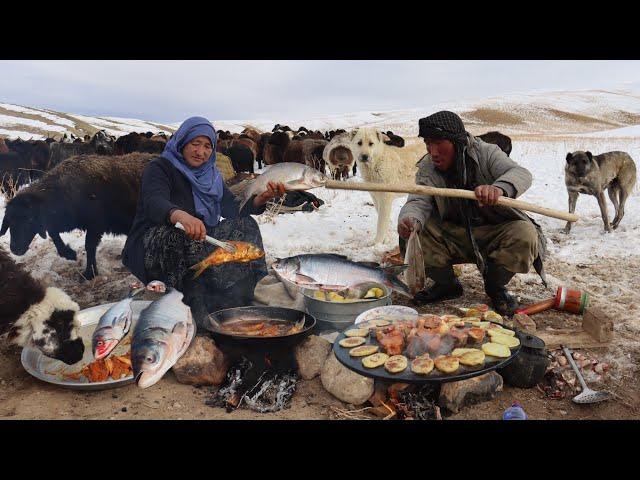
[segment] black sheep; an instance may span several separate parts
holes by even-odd
[[[404,139],[400,136],[396,135],[391,131],[387,131],[385,135],[390,139],[388,141],[384,141],[384,143],[388,145],[393,146],[400,148],[404,147],[405,143]]]
[[[512,150],[512,143],[511,138],[497,131],[493,131],[477,136],[485,142],[497,145],[503,152],[509,156]]]
[[[133,132],[120,137],[115,141],[114,150],[115,155],[123,155],[134,152],[157,153],[162,153],[167,143],[164,142],[153,140],[142,134]]]
[[[69,259],[76,259],[76,253],[62,241],[59,234],[78,228],[86,231],[85,243],[87,262],[84,278],[91,279],[97,274],[96,249],[104,233],[128,234],[135,215],[142,172],[154,155],[135,153],[121,157],[91,156],[80,156],[66,160],[43,176],[40,181],[23,189],[8,203],[0,232],[0,237],[10,229],[11,237],[10,248],[15,255],[24,255],[36,234],[45,239],[48,232],[54,243],[60,256]]]
[[[9,341],[19,346],[34,345],[46,356],[60,360],[68,364],[74,364],[81,360],[84,352],[84,344],[79,335],[79,323],[74,315],[80,308],[60,289],[51,287],[47,288],[35,279],[11,258],[12,257],[0,246],[0,334],[8,333],[7,337]]]
[[[237,143],[224,150],[222,153],[230,158],[234,169],[236,173],[245,172],[254,173],[254,156],[252,151],[245,145]]]
[[[74,156],[95,154],[102,155],[109,155],[113,154],[114,148],[114,144],[113,139],[102,130],[94,135],[89,143],[57,143],[50,146],[51,152],[49,166],[53,168],[63,161]]]

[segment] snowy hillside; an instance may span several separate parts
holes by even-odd
[[[585,134],[626,128],[635,125],[640,125],[640,85],[631,84],[624,89],[610,91],[594,90],[514,94],[464,103],[452,102],[438,104],[412,109],[379,112],[367,111],[310,118],[281,118],[230,120],[210,118],[216,128],[239,133],[247,124],[269,132],[276,122],[295,129],[302,125],[312,129],[325,130],[340,128],[348,129],[365,125],[393,131],[401,135],[416,136],[418,118],[445,108],[459,113],[472,133],[483,133],[490,129],[497,129],[511,136]],[[132,131],[173,132],[180,124],[166,125],[151,121],[111,117],[97,117],[71,113],[63,113],[39,108],[18,106],[7,103],[0,103],[0,136],[40,139],[50,136],[60,136],[64,133],[83,135],[104,128],[108,133],[118,136]],[[633,135],[632,131],[621,131],[624,135],[612,134],[616,137]],[[600,137],[608,133],[598,133]]]
[[[138,132],[173,132],[175,128],[157,123],[125,118],[107,117],[92,117],[83,115],[54,112],[46,109],[30,108],[0,102],[0,136],[3,137],[42,140],[48,137],[59,138],[65,133],[80,136],[87,134],[92,134],[101,129],[112,135],[119,136],[133,131]]]
[[[281,118],[277,122],[295,129],[301,125],[313,129],[326,130],[340,128],[348,129],[365,125],[385,130],[390,129],[401,135],[417,136],[418,119],[439,110],[450,110],[460,114],[471,133],[483,133],[490,129],[497,129],[509,135],[550,134],[574,134],[602,131],[640,124],[640,89],[634,87],[633,91],[627,90],[608,91],[592,90],[569,92],[551,92],[507,95],[469,103],[448,102],[414,109],[382,112],[362,112],[305,119]],[[275,122],[271,119],[257,120],[231,120],[215,122],[216,128],[238,132],[248,124],[264,130],[270,130]]]

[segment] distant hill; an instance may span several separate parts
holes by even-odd
[[[270,130],[276,122],[295,129],[302,125],[312,129],[327,130],[339,128],[349,129],[365,125],[385,130],[393,130],[396,134],[413,136],[417,134],[417,122],[419,118],[439,110],[447,109],[460,113],[469,131],[476,134],[496,129],[513,136],[548,135],[582,135],[598,132],[610,132],[614,136],[621,135],[632,136],[637,130],[632,127],[640,124],[640,89],[635,88],[624,90],[589,90],[506,95],[475,102],[461,103],[450,102],[412,109],[378,112],[359,112],[303,119],[283,118],[240,120],[211,119],[216,128],[238,132],[248,125],[254,126],[262,130]],[[42,139],[48,136],[59,137],[68,132],[80,136],[104,129],[109,133],[118,136],[131,132],[162,131],[172,134],[180,124],[169,125],[146,120],[111,117],[96,117],[0,103],[0,136]]]

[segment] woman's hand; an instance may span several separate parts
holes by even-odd
[[[179,222],[184,226],[186,235],[194,240],[198,240],[201,241],[205,239],[206,233],[206,228],[203,222],[199,219],[190,215],[186,212],[181,210],[176,210],[171,214],[170,219],[171,223],[175,224]]]
[[[253,203],[255,207],[259,207],[264,205],[270,200],[274,198],[279,198],[285,194],[285,188],[283,182],[269,182],[267,186],[267,190],[261,194],[256,196]]]

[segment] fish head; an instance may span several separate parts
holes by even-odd
[[[106,327],[96,332],[92,338],[92,349],[94,357],[97,360],[104,358],[109,355],[118,344],[121,338],[122,337],[117,336],[111,327]]]
[[[303,175],[303,179],[302,183],[306,185],[310,188],[320,187],[325,185],[327,180],[330,179],[326,175],[319,171],[311,167],[307,167],[304,171]]]
[[[165,360],[168,356],[169,344],[153,339],[148,339],[136,346],[137,348],[132,347],[131,359],[133,372],[136,383],[140,388],[146,388],[152,386],[160,380],[166,371],[164,367]]]
[[[298,257],[287,257],[289,258],[277,259],[272,265],[272,267],[278,276],[285,279],[290,281],[294,281],[300,265]]]

